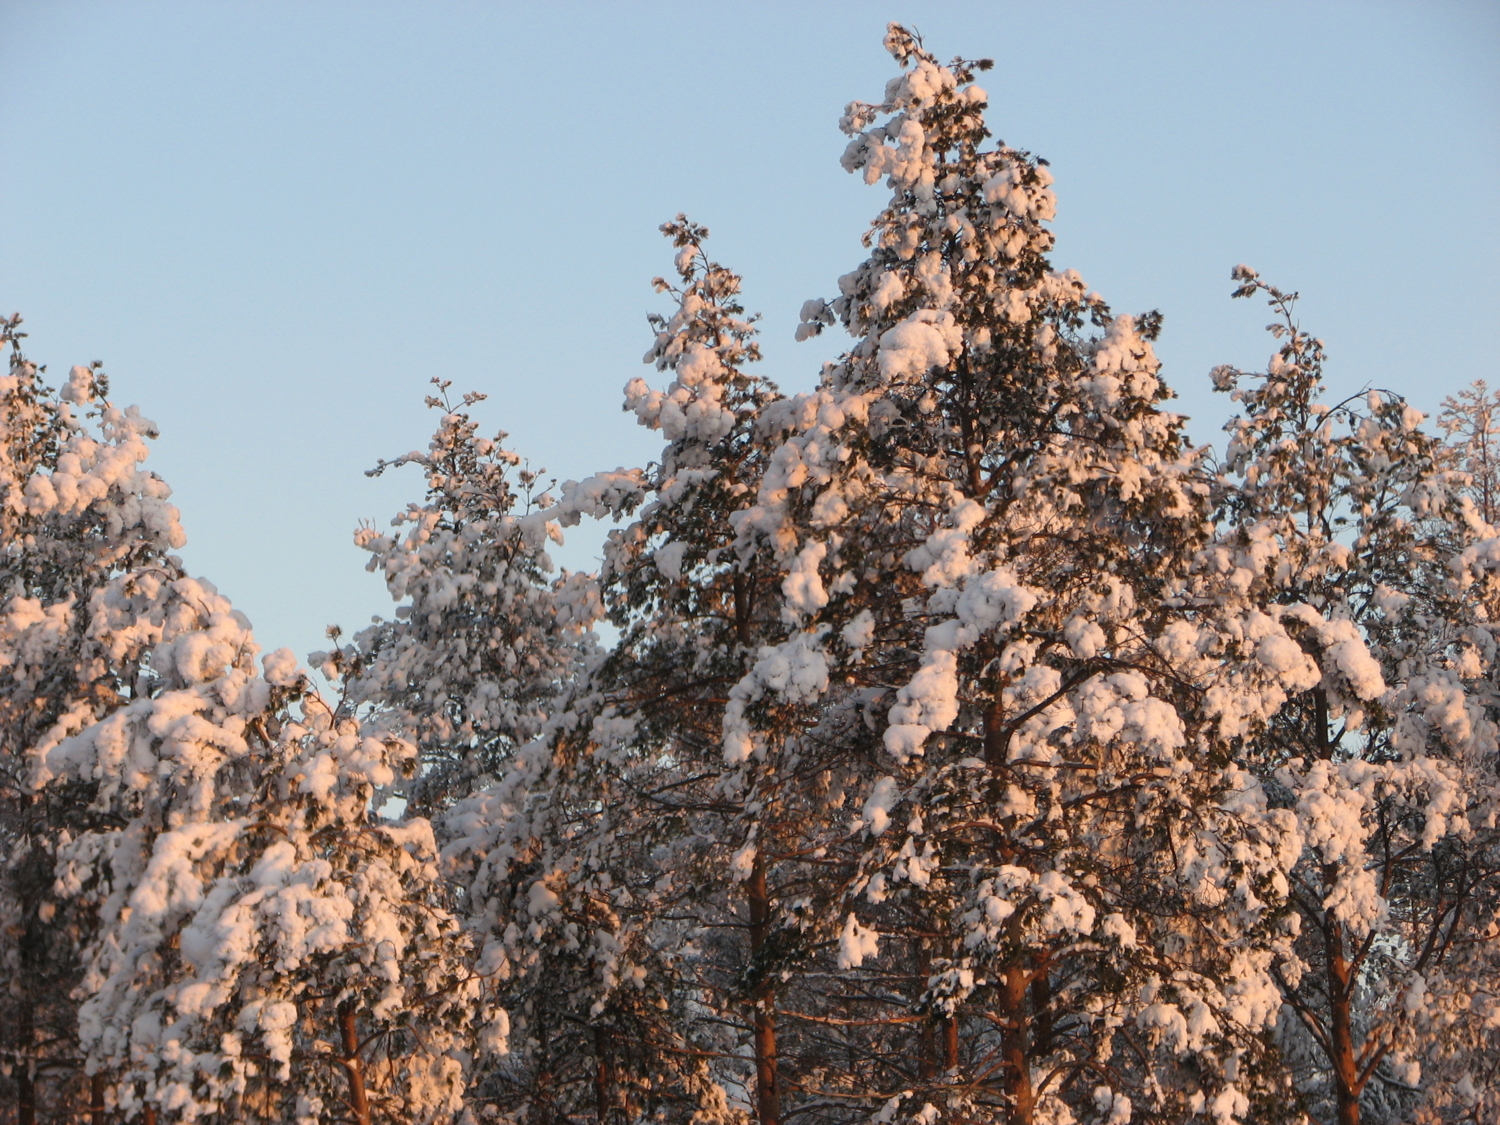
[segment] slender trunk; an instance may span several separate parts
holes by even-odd
[[[776,1029],[774,1013],[774,975],[758,962],[770,935],[770,904],[763,852],[758,847],[747,886],[750,921],[750,953],[759,977],[752,996],[753,1044],[756,1069],[756,1110],[758,1125],[779,1125],[780,1117]]]
[[[921,1022],[919,1036],[919,1076],[926,1081],[934,1078],[940,1071],[937,1030],[940,1021],[930,1018]],[[924,940],[918,944],[917,959],[917,978],[921,983],[916,996],[921,995],[931,974],[931,952]]]
[[[1326,692],[1321,688],[1316,688],[1313,693],[1315,717],[1314,722],[1318,755],[1325,760],[1331,758],[1333,748],[1329,733],[1329,707]]]
[[[90,1125],[105,1125],[105,1084],[104,1075],[96,1074],[90,1078]]]
[[[936,1016],[924,1021],[921,1027],[919,1069],[921,1078],[930,1080],[945,1072],[950,1072],[958,1066],[959,1058],[958,1022],[955,1016]],[[918,977],[925,985],[931,974],[931,951],[923,945],[918,956]]]
[[[984,719],[983,751],[986,763],[993,768],[1000,768],[1006,764],[1010,732],[1006,727],[1003,704],[997,700],[986,709]]]
[[[747,647],[751,644],[755,589],[753,575],[736,571],[732,579],[732,593],[734,605],[736,638],[740,644]]]
[[[1043,966],[1031,984],[1030,989],[1033,1030],[1031,1041],[1031,1057],[1041,1059],[1052,1051],[1053,1017],[1051,1005],[1050,975]]]
[[[528,1120],[550,1122],[560,1119],[555,1112],[554,1081],[552,1042],[546,1029],[544,1010],[539,1007],[535,1014],[536,1041],[538,1048],[537,1072],[531,1101],[542,1108],[542,1113],[532,1112],[528,1114]]]
[[[17,1083],[18,1087],[17,1102],[17,1117],[18,1125],[36,1125],[35,1085],[28,1060],[21,1060],[17,1066]]]
[[[602,1028],[595,1027],[594,1039],[596,1058],[595,1087],[597,1125],[606,1125],[609,1103],[609,1091],[612,1080],[611,1068],[607,1050],[607,1037]]]
[[[1323,927],[1327,963],[1330,1006],[1330,1037],[1333,1049],[1332,1063],[1337,1101],[1337,1125],[1359,1125],[1361,1087],[1353,1042],[1352,1009],[1353,973],[1344,951],[1342,926],[1330,909],[1325,916]]]
[[[36,1125],[36,1095],[32,1053],[34,1045],[34,1030],[31,1009],[23,1003],[20,1015],[17,1039],[20,1049],[16,1067],[17,1089],[17,1125]]]
[[[779,1125],[780,1117],[778,1065],[774,1008],[775,990],[774,976],[760,961],[771,931],[771,910],[763,850],[758,845],[747,887],[751,963],[758,975],[752,995],[753,1050],[756,1069],[756,1114],[758,1125]],[[740,644],[748,647],[751,642],[755,595],[754,575],[736,572],[732,580],[736,633]]]
[[[937,1051],[936,1023],[929,1020],[922,1023],[920,1034],[920,1053],[919,1076],[925,1080],[934,1078],[939,1070]]]
[[[344,1053],[341,1062],[347,1074],[350,1088],[349,1103],[354,1122],[358,1125],[372,1125],[362,1061],[359,1055],[359,1042],[355,1009],[352,1003],[344,1003],[339,1012]]]
[[[983,480],[979,452],[981,447],[975,442],[973,412],[974,406],[973,377],[968,364],[961,359],[958,367],[963,407],[960,412],[960,424],[970,498],[981,498],[984,494]]]
[[[1353,1040],[1352,1016],[1353,969],[1348,960],[1344,946],[1342,925],[1330,909],[1325,913],[1322,926],[1324,940],[1330,1013],[1328,1030],[1332,1048],[1331,1058],[1337,1102],[1337,1125],[1359,1125],[1361,1088]],[[1318,755],[1325,760],[1331,759],[1334,747],[1329,735],[1329,709],[1326,692],[1320,687],[1314,690],[1314,733]],[[1324,866],[1324,881],[1331,884],[1338,874],[1336,864]]]
[[[157,1125],[157,1116],[155,1107],[148,1103],[144,1108],[143,1117],[144,1125]]]
[[[1009,1125],[1035,1125],[1035,1096],[1031,1083],[1028,1044],[1028,1017],[1027,1008],[1028,976],[1024,963],[1017,961],[1008,966],[1003,979],[1001,993],[1005,1023],[1001,1043],[1001,1052],[1004,1069],[1004,1088],[1010,1107]]]

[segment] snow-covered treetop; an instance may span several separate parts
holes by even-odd
[[[56,398],[42,380],[43,371],[21,354],[19,317],[0,324],[0,342],[9,346],[9,372],[0,378],[0,423],[6,439],[0,443],[0,560],[7,596],[37,595],[51,601],[52,588],[78,574],[98,574],[135,564],[151,553],[162,557],[185,543],[176,508],[167,502],[171,490],[156,475],[140,468],[157,428],[134,407],[121,409],[108,400],[108,381],[99,365],[75,366]]]
[[[393,517],[391,534],[363,527],[355,541],[372,555],[366,568],[382,573],[397,607],[394,619],[363,630],[352,645],[319,657],[329,674],[344,675],[348,711],[372,708],[374,721],[420,745],[426,766],[411,793],[436,807],[501,774],[512,751],[537,735],[589,654],[600,601],[592,576],[566,573],[555,577],[546,544],[562,540],[549,495],[539,487],[539,475],[504,445],[504,433],[485,439],[467,410],[485,397],[471,392],[453,404],[447,383],[434,379],[439,393],[426,401],[443,416],[427,450],[380,463],[370,475],[411,463],[422,468],[427,496]]]
[[[11,784],[28,789],[52,748],[159,678],[174,676],[175,655],[153,652],[176,628],[170,614],[139,618],[129,604],[135,599],[159,602],[183,577],[179,561],[170,553],[186,541],[166,483],[141,467],[157,429],[133,407],[121,409],[108,400],[108,382],[99,364],[74,367],[61,392],[54,397],[39,368],[22,355],[18,317],[0,325],[10,350],[8,374],[0,378],[0,668],[10,687],[0,695],[0,713],[13,717],[0,725],[3,768]]]

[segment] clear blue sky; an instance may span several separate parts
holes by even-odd
[[[265,647],[317,648],[326,622],[356,627],[389,604],[349,537],[360,518],[384,521],[420,488],[413,470],[370,482],[362,469],[424,443],[432,425],[420,403],[434,374],[491,395],[480,416],[534,462],[565,478],[648,459],[659,446],[619,412],[620,392],[650,341],[643,315],[663,306],[647,284],[670,263],[655,227],[681,209],[710,226],[714,255],[746,275],[748,305],[763,312],[768,372],[788,389],[807,389],[838,338],[793,344],[796,310],[860,260],[859,234],[886,196],[839,171],[838,113],[849,99],[877,100],[894,65],[879,45],[887,19],[913,24],[939,55],[989,56],[990,125],[997,136],[1049,158],[1058,180],[1057,265],[1076,268],[1121,311],[1164,310],[1161,357],[1201,440],[1212,440],[1229,407],[1207,389],[1213,363],[1263,363],[1265,310],[1228,299],[1230,266],[1242,260],[1303,295],[1303,322],[1329,342],[1335,387],[1389,386],[1426,410],[1475,377],[1498,382],[1495,267],[1500,266],[1500,5],[1491,0],[1334,3],[783,3],[115,2],[0,0],[1,307],[27,317],[30,354],[56,372],[102,358],[120,401],[137,403],[164,431],[151,464],[172,484],[190,537],[185,559],[248,612]],[[578,534],[561,556],[570,566],[590,565],[598,533]]]

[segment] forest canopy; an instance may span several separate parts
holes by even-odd
[[[766,378],[737,274],[709,257],[706,228],[681,215],[661,227],[673,250],[641,377],[624,387],[624,410],[663,442],[653,463],[553,485],[471,416],[482,394],[435,379],[431,444],[371,470],[420,472],[421,492],[388,525],[355,532],[395,603],[391,614],[301,663],[287,648],[262,653],[243,614],[175,554],[186,541],[166,483],[144,467],[155,426],[112,400],[102,366],[74,367],[59,387],[24,352],[20,317],[5,320],[0,402],[0,1121],[398,1123],[781,1125],[785,1123],[1500,1122],[1500,623],[1494,397],[1482,383],[1447,403],[1434,428],[1392,388],[1331,401],[1324,384],[1325,344],[1298,323],[1295,295],[1236,265],[1233,295],[1272,310],[1265,370],[1214,369],[1229,416],[1221,449],[1193,444],[1154,353],[1161,313],[1121,314],[1052,257],[1054,198],[1047,162],[991,137],[981,59],[943,62],[894,23],[884,40],[899,69],[878,100],[845,108],[843,168],[890,193],[833,295],[804,304],[796,337],[848,333],[811,392],[786,395]],[[609,526],[598,573],[557,571],[548,548],[587,519]]]

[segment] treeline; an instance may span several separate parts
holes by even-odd
[[[663,228],[677,252],[648,358],[667,385],[630,381],[625,408],[665,440],[656,463],[552,487],[478,426],[444,381],[429,402],[442,417],[428,450],[375,468],[418,467],[426,494],[360,542],[398,605],[392,617],[313,656],[321,689],[285,648],[262,656],[242,615],[174,555],[184,539],[166,485],[143,467],[152,423],[112,404],[102,369],[76,367],[59,390],[22,353],[19,317],[3,324],[11,361],[0,395],[0,1121],[111,1122],[851,1124],[855,1123],[1500,1122],[1500,714],[1495,399],[1481,383],[1447,405],[1437,437],[1397,393],[1325,400],[1323,343],[1299,327],[1290,295],[1237,266],[1235,296],[1269,301],[1276,347],[1265,372],[1213,371],[1235,408],[1223,454],[1191,444],[1152,351],[1161,315],[1119,316],[1073,272],[1051,266],[1052,181],[1044,160],[989,140],[977,60],[944,64],[896,24],[885,41],[901,68],[879,103],[846,108],[844,168],[892,189],[836,299],[805,304],[799,339],[840,326],[852,339],[810,394],[786,395],[754,371],[759,352],[734,273],[707,258],[704,229],[681,217]],[[546,547],[583,519],[612,519],[598,575],[555,573]]]

